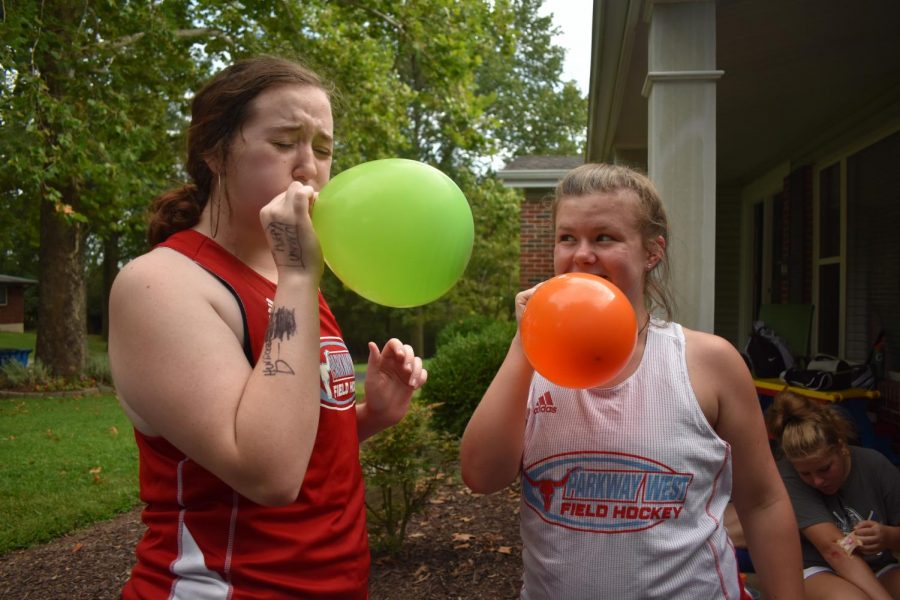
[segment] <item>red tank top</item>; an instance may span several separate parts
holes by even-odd
[[[141,516],[148,529],[136,548],[137,563],[123,591],[123,598],[217,598],[236,600],[261,598],[366,599],[370,558],[365,522],[364,494],[358,450],[353,364],[336,321],[320,292],[320,420],[314,447],[298,499],[283,507],[265,507],[248,500],[160,437],[148,437],[135,430],[140,458],[140,494],[146,506]],[[182,252],[218,278],[239,299],[245,323],[245,350],[252,365],[261,354],[275,285],[246,266],[211,239],[190,229],[172,235],[161,245]]]

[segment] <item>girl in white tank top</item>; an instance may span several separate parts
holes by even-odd
[[[631,302],[640,324],[634,355],[619,374],[601,387],[577,391],[556,385],[532,370],[516,334],[505,360],[468,424],[461,446],[462,477],[473,491],[486,494],[505,488],[519,476],[522,489],[521,523],[524,567],[522,598],[609,599],[740,598],[740,588],[734,550],[724,528],[724,509],[732,498],[746,533],[755,567],[768,598],[802,598],[799,539],[788,499],[770,453],[762,417],[752,380],[738,351],[725,339],[672,324],[666,250],[668,234],[665,212],[655,187],[645,176],[619,165],[588,164],[571,171],[558,186],[553,206],[555,273],[586,272],[612,281]],[[518,294],[515,309],[519,319],[536,287]],[[667,319],[651,319],[651,310]]]

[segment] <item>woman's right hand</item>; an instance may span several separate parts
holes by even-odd
[[[321,247],[311,221],[311,209],[316,199],[316,191],[310,186],[294,181],[284,193],[278,195],[260,210],[260,220],[266,235],[276,266],[281,274],[286,270],[309,273],[320,279],[324,268]]]
[[[486,494],[500,490],[512,483],[518,476],[522,460],[525,426],[527,419],[527,398],[534,371],[524,352],[518,326],[507,355],[470,419],[464,432],[460,445],[460,458],[462,477],[468,487],[477,493]],[[520,323],[527,304],[541,283],[531,288],[520,292],[515,297],[516,320]]]
[[[541,282],[533,287],[518,293],[515,298],[515,311],[517,322],[520,323],[527,303],[541,284]]]

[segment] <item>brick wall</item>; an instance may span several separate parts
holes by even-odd
[[[0,324],[20,324],[24,322],[24,286],[15,284],[0,284],[6,286],[7,294],[7,304],[4,306],[0,306]]]
[[[554,275],[552,258],[553,244],[553,234],[551,222],[551,211],[552,189],[526,189],[520,213],[520,289],[526,289]]]

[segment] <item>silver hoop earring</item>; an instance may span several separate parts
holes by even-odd
[[[216,237],[220,221],[221,213],[221,207],[222,201],[220,196],[222,192],[222,178],[220,172],[217,177],[217,188],[213,198],[210,200],[215,202],[215,212],[210,214],[211,224],[211,230],[212,238]]]

